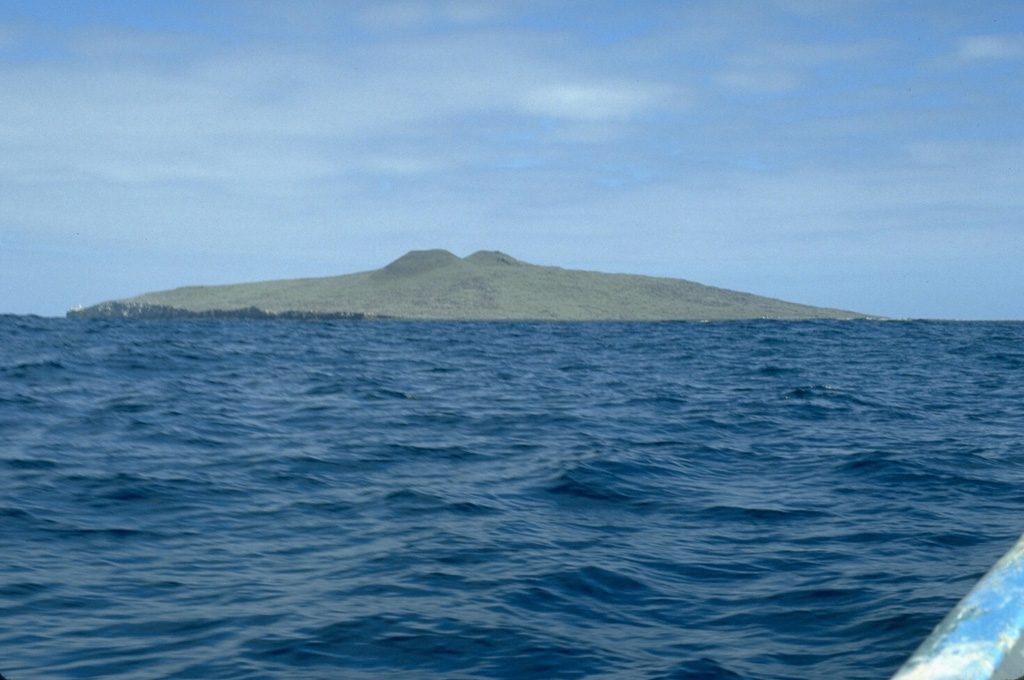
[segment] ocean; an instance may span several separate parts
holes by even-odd
[[[889,321],[586,323],[177,321],[136,322],[4,316],[0,318],[0,672],[10,680],[69,678],[407,679],[537,678],[817,680],[887,678],[1024,530],[1024,323]]]

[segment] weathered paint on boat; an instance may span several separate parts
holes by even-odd
[[[1024,536],[1022,536],[935,629],[893,677],[892,680],[1015,680],[1024,675],[1024,564]]]

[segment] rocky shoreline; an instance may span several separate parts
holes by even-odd
[[[109,301],[94,306],[68,310],[67,318],[104,319],[163,320],[216,319],[262,320],[311,320],[309,321],[387,319],[388,317],[357,312],[327,312],[290,310],[277,312],[253,307],[237,309],[191,310],[165,305],[135,302]]]

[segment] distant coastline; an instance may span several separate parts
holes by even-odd
[[[171,319],[344,320],[455,320],[616,321],[786,319],[876,319],[880,317],[844,310],[811,306],[670,278],[573,270],[529,264],[497,251],[479,251],[464,259],[440,249],[409,252],[381,269],[331,277],[178,288],[67,310],[68,318]]]

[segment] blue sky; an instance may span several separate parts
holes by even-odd
[[[795,301],[897,317],[1024,319],[1024,4],[1018,0],[952,1],[797,0],[635,1],[281,1],[0,0],[0,312],[61,315],[68,307],[179,286],[341,274],[381,267],[411,249],[445,248],[461,256],[494,248],[531,263],[676,277]]]

